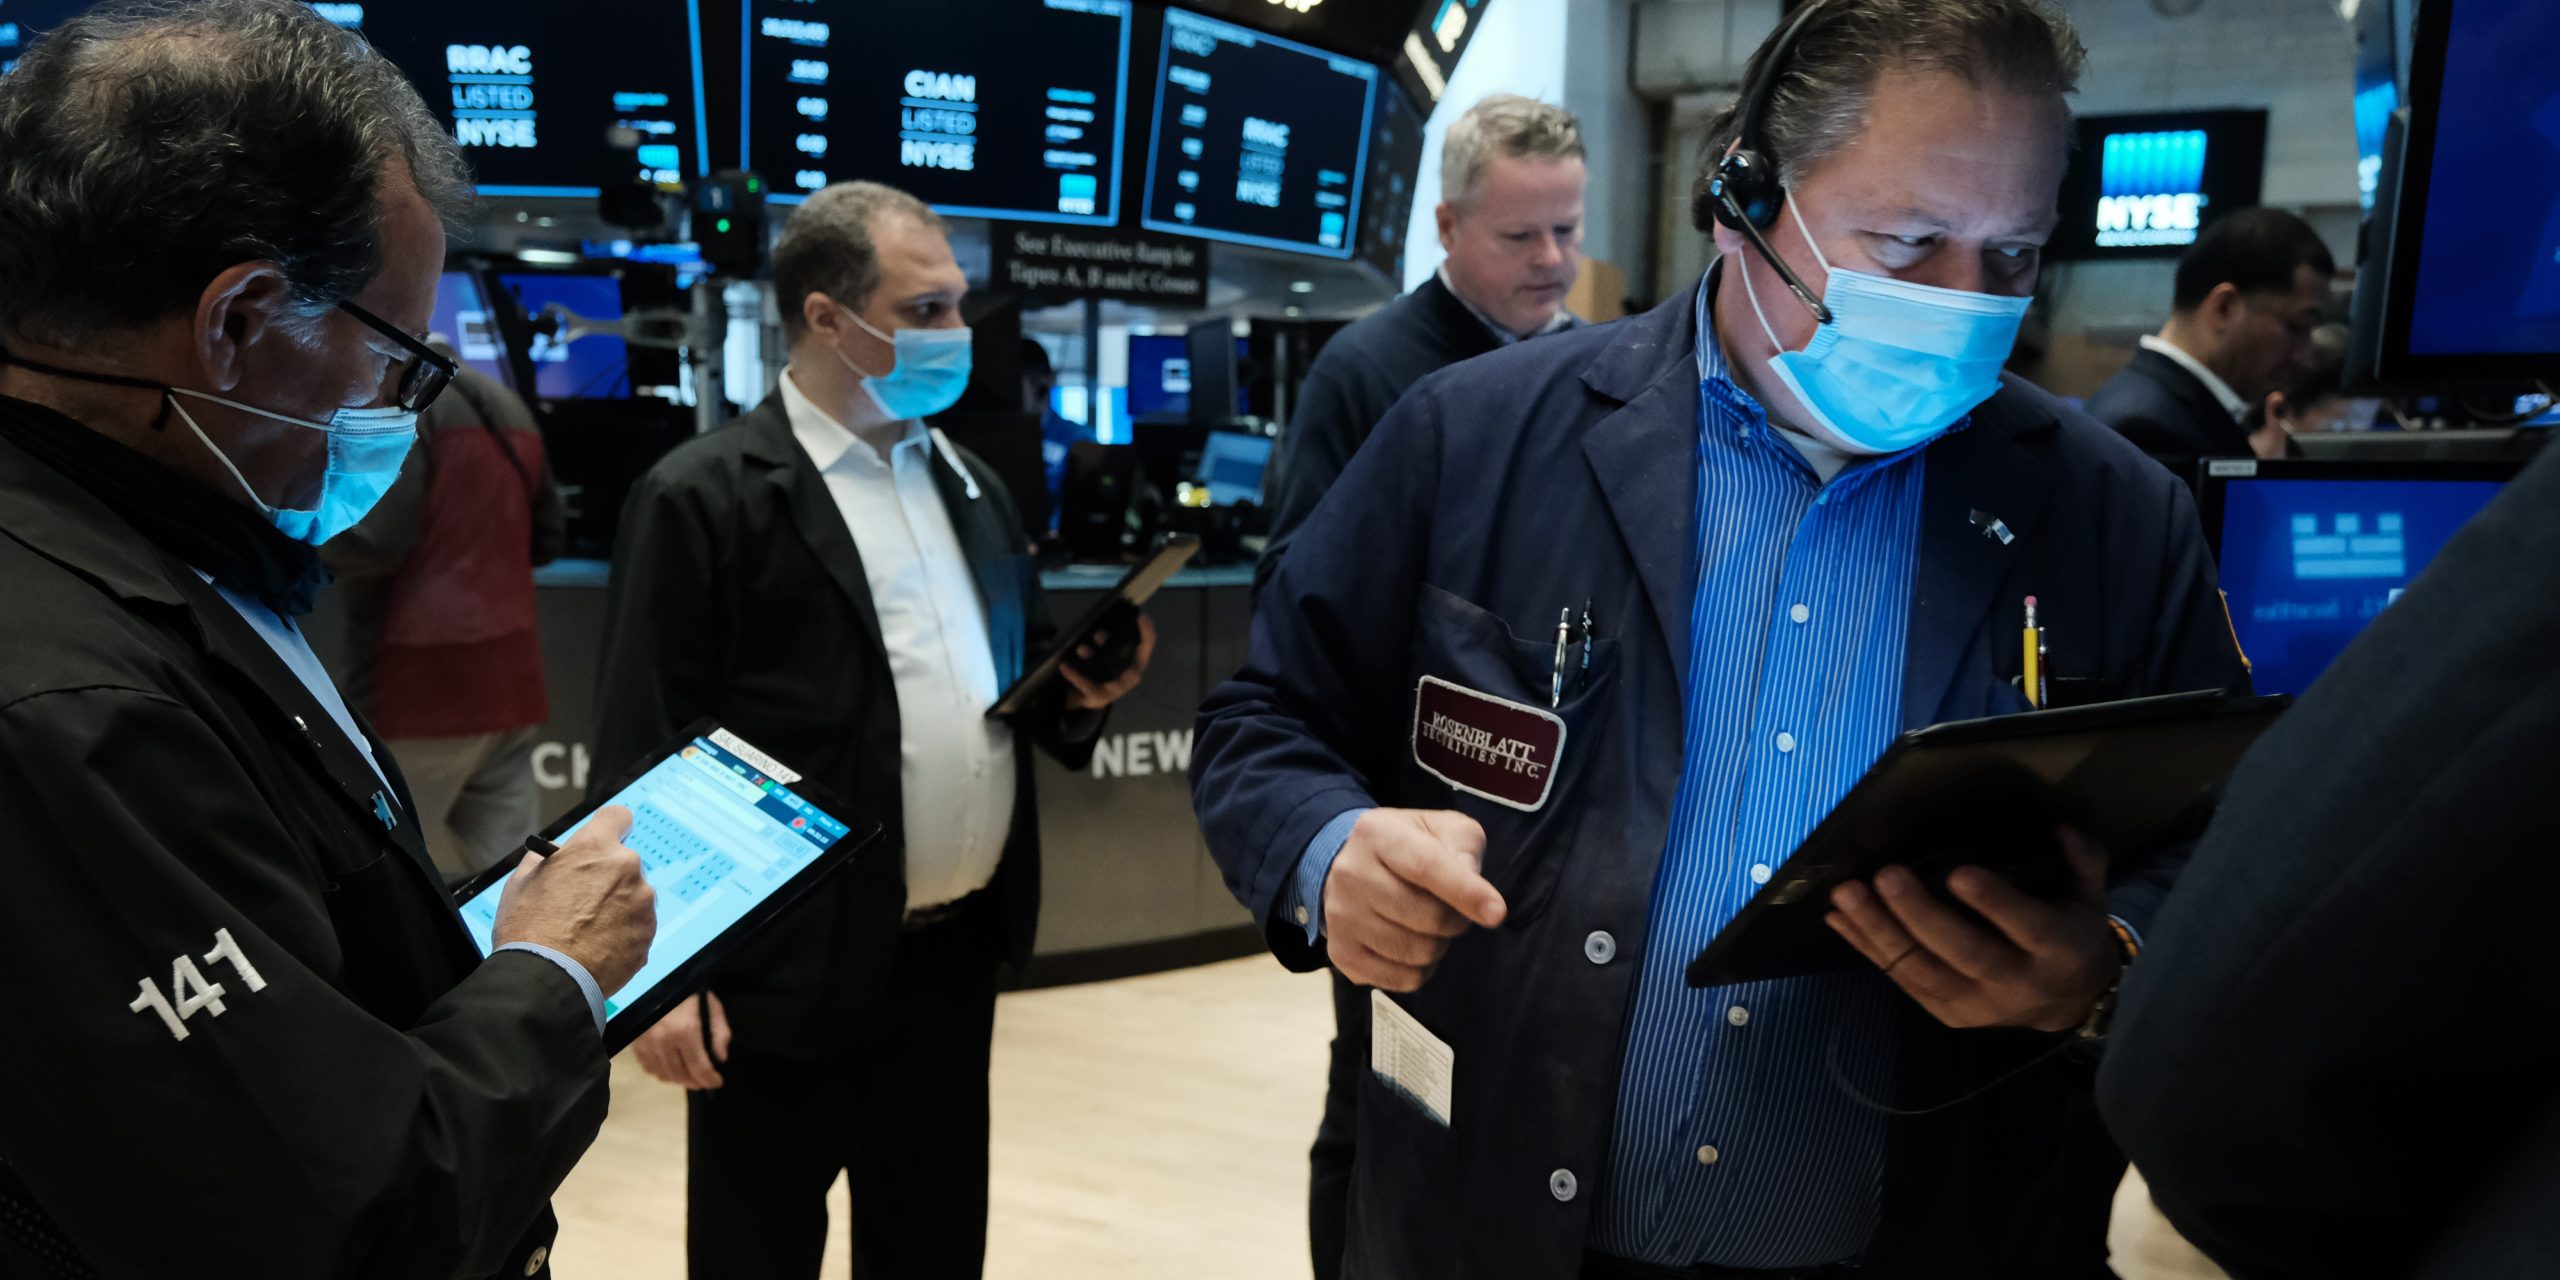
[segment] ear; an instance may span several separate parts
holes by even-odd
[[[844,326],[842,321],[843,307],[823,292],[812,291],[804,297],[800,307],[804,331],[831,341],[841,336],[839,332]]]
[[[2264,419],[2270,423],[2281,423],[2290,421],[2294,408],[2283,391],[2275,391],[2267,394],[2263,402]]]
[[[1440,243],[1445,252],[1450,247],[1454,234],[1454,226],[1457,219],[1457,214],[1452,204],[1444,200],[1435,207],[1435,220]]]
[[[245,377],[245,354],[252,345],[289,328],[297,300],[281,266],[271,262],[248,262],[234,265],[215,277],[199,295],[190,332],[190,355],[197,361],[201,377],[210,390],[229,392]]]
[[[2215,286],[2198,306],[2198,313],[2214,330],[2219,331],[2230,326],[2241,306],[2241,291],[2235,283],[2224,282]]]

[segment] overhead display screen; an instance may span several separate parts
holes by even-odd
[[[1167,10],[1142,221],[1148,229],[1341,258],[1352,255],[1379,70],[1369,64],[1178,10]]]
[[[742,141],[746,167],[768,174],[777,201],[794,202],[835,181],[869,179],[907,190],[944,214],[1081,225],[1112,225],[1119,222],[1131,22],[1130,0],[939,0],[918,8],[865,0],[748,0]]]
[[[2428,15],[2423,49],[2429,60],[2412,114],[2411,158],[2402,196],[2403,237],[2415,231],[2415,287],[2406,291],[2408,353],[2421,357],[2501,356],[2524,376],[2545,377],[2560,349],[2560,86],[2546,60],[2560,32],[2560,14],[2540,0],[2457,0]]]
[[[2042,255],[2048,260],[2179,256],[2215,218],[2259,203],[2268,114],[2263,108],[2085,117],[2077,121],[2078,141],[2060,193],[2061,221]]]
[[[313,4],[314,11],[338,26],[360,32],[401,70],[464,151],[483,195],[503,197],[594,197],[604,185],[638,180],[671,186],[708,170],[703,153],[706,130],[701,91],[699,0],[621,0],[607,15],[590,5],[563,0],[440,0],[436,3],[374,1]],[[34,36],[89,6],[90,0],[0,0],[0,73],[5,73]],[[637,131],[638,147],[612,147],[606,133],[618,125]]]
[[[705,172],[699,0],[621,0],[608,10],[567,0],[441,0],[437,3],[375,3],[318,5],[324,16],[358,30],[407,74],[432,111],[445,123],[470,163],[484,196],[593,197],[602,186],[639,180],[670,186]],[[606,137],[617,125],[638,131],[638,149],[615,148]]]

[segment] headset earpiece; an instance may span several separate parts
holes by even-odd
[[[1774,223],[1783,204],[1784,193],[1775,176],[1775,167],[1766,163],[1756,151],[1739,148],[1721,159],[1707,186],[1708,212],[1714,221],[1739,232],[1747,226],[1764,230]]]

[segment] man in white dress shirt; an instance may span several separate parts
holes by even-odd
[[[874,183],[826,188],[796,211],[776,247],[774,279],[792,355],[774,396],[735,423],[674,450],[632,492],[617,545],[601,684],[600,760],[635,758],[697,717],[711,716],[883,822],[890,836],[711,980],[710,991],[643,1036],[634,1053],[651,1074],[691,1088],[689,1250],[692,1276],[788,1280],[817,1274],[826,1229],[825,1194],[840,1170],[850,1178],[855,1275],[895,1279],[980,1275],[986,1215],[987,1068],[998,963],[1028,958],[1039,895],[1028,745],[1082,768],[1108,705],[1137,685],[1153,645],[1148,629],[1131,669],[1104,683],[1073,673],[1049,704],[1007,722],[986,719],[988,707],[1052,642],[1028,540],[995,474],[928,425],[968,384],[970,343],[959,309],[967,287],[938,218],[911,196]]]

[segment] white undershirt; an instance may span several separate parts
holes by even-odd
[[[2246,416],[2249,406],[2226,382],[2193,356],[2173,343],[2154,335],[2144,335],[2138,340],[2142,349],[2158,353],[2182,367],[2199,381],[2237,422]]]
[[[887,458],[807,397],[787,370],[780,387],[792,434],[818,469],[852,536],[879,620],[902,728],[901,763],[908,910],[947,904],[989,884],[1010,834],[1015,788],[1015,744],[1010,727],[984,717],[1000,693],[982,599],[933,475],[934,441],[920,422],[906,422]]]

